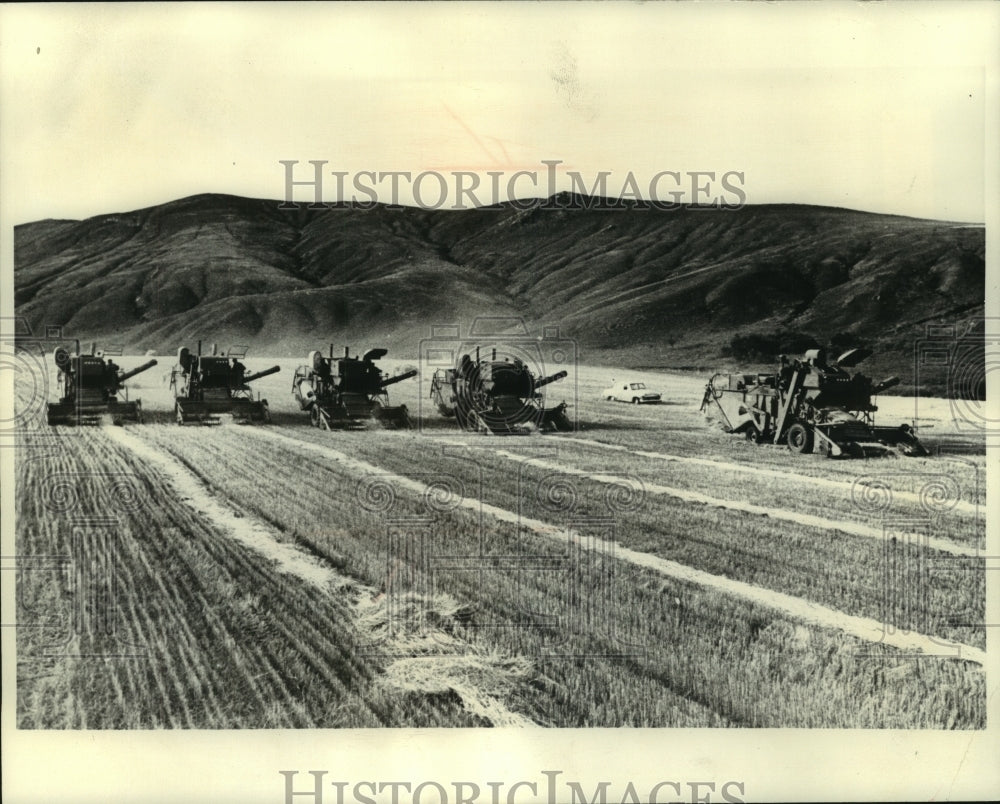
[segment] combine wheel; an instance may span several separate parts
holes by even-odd
[[[790,426],[786,437],[789,448],[793,451],[799,453],[808,453],[812,451],[813,441],[812,433],[805,425],[800,422],[796,422]]]
[[[632,400],[632,404],[636,405],[640,404],[640,399],[638,398],[633,398]]]
[[[271,420],[269,411],[269,407],[266,401],[261,402],[262,413],[261,421],[266,424],[270,424]]]

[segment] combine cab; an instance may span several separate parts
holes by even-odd
[[[370,421],[392,428],[410,428],[411,424],[406,405],[389,406],[387,386],[416,376],[417,371],[413,369],[395,376],[384,374],[375,362],[385,356],[387,350],[383,348],[371,349],[360,358],[351,356],[349,349],[345,348],[343,358],[334,358],[332,344],[328,358],[318,351],[310,352],[307,365],[299,366],[294,375],[292,391],[302,410],[310,413],[312,425],[326,430],[365,427]]]
[[[212,355],[202,355],[200,340],[197,354],[193,354],[184,346],[177,351],[177,362],[171,374],[171,384],[175,397],[175,413],[178,424],[193,422],[208,424],[221,423],[220,414],[230,414],[235,422],[269,422],[270,418],[267,401],[256,398],[248,384],[258,379],[278,372],[280,367],[276,366],[248,375],[241,360],[245,357],[246,347],[233,347],[228,354],[217,355],[213,345]]]
[[[783,357],[777,374],[715,374],[707,385],[701,409],[720,413],[725,429],[759,443],[787,444],[791,450],[802,453],[817,452],[832,457],[861,457],[880,456],[896,451],[909,456],[924,456],[928,454],[908,424],[895,427],[875,426],[873,414],[878,410],[871,399],[877,394],[899,383],[899,378],[892,377],[877,384],[861,373],[851,374],[848,370],[870,354],[870,350],[852,349],[828,363],[824,349],[806,351],[803,360],[789,361]]]
[[[454,416],[463,430],[493,433],[509,433],[553,430],[568,431],[574,428],[566,412],[567,406],[565,402],[551,409],[545,409],[540,388],[568,376],[565,370],[537,380],[524,362],[517,359],[498,361],[494,349],[491,360],[481,360],[478,347],[475,361],[468,355],[463,356],[455,369],[438,369],[432,379],[430,396],[443,416]]]
[[[125,381],[156,365],[157,360],[151,360],[129,371],[124,371],[110,358],[111,351],[99,352],[94,344],[89,355],[80,354],[79,343],[74,354],[61,347],[55,350],[54,358],[59,371],[58,380],[61,391],[60,402],[47,405],[48,425],[68,425],[99,424],[108,417],[116,425],[126,422],[142,423],[141,400],[129,401]],[[122,350],[117,350],[114,356],[120,356]]]

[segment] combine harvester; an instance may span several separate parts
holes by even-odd
[[[865,457],[901,453],[908,456],[924,456],[928,454],[917,438],[912,427],[906,423],[895,427],[875,426],[873,414],[878,410],[871,399],[877,394],[898,384],[899,379],[894,376],[876,384],[862,373],[851,374],[848,370],[872,353],[866,349],[851,349],[829,363],[824,349],[806,351],[803,360],[788,361],[783,355],[777,374],[715,374],[707,384],[701,411],[719,411],[726,432],[743,433],[747,439],[758,443],[787,444],[792,451],[802,453],[818,452],[829,457]]]
[[[499,434],[523,433],[535,431],[572,431],[573,425],[566,412],[568,405],[564,402],[553,408],[545,409],[540,389],[567,376],[566,370],[538,379],[520,359],[497,361],[495,348],[490,360],[481,360],[478,346],[475,360],[464,354],[455,369],[438,369],[432,379],[430,396],[443,416],[455,417],[463,430]]]
[[[193,354],[184,346],[177,351],[177,363],[172,370],[170,384],[174,391],[176,420],[178,424],[193,422],[208,424],[222,423],[219,414],[229,414],[236,423],[271,421],[267,401],[255,397],[248,383],[279,372],[280,366],[275,366],[247,376],[245,366],[240,362],[246,355],[246,346],[232,347],[228,354],[217,354],[215,344],[210,355],[201,355],[201,341],[198,341],[197,353]]]
[[[59,370],[58,381],[61,392],[60,402],[47,404],[47,420],[49,425],[97,425],[108,419],[117,426],[125,422],[142,423],[141,400],[129,401],[127,389],[122,383],[156,365],[157,360],[151,360],[126,372],[110,359],[110,355],[121,356],[121,349],[100,351],[92,343],[90,355],[80,354],[79,341],[73,355],[61,346],[54,351],[54,360]],[[124,398],[118,399],[120,392]]]
[[[370,349],[360,358],[351,356],[349,348],[345,347],[343,358],[334,358],[332,343],[328,358],[318,351],[310,351],[307,364],[298,367],[293,378],[292,391],[302,411],[309,411],[312,425],[325,430],[364,427],[373,422],[388,428],[408,428],[412,426],[406,405],[390,406],[386,387],[416,376],[417,370],[413,369],[394,376],[383,373],[375,361],[385,356],[387,350],[383,348]]]

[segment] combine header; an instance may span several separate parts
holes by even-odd
[[[59,370],[58,381],[61,391],[60,402],[47,405],[47,420],[49,425],[68,425],[99,424],[107,416],[115,426],[127,422],[142,423],[141,400],[128,401],[127,389],[122,383],[156,365],[157,360],[151,360],[129,371],[122,370],[110,357],[105,360],[105,354],[120,356],[121,350],[101,352],[93,344],[89,355],[80,354],[78,341],[75,352],[71,354],[61,346],[54,351],[54,359]],[[121,392],[123,399],[117,399]]]
[[[386,427],[409,428],[411,424],[406,405],[389,406],[386,387],[417,375],[416,368],[394,376],[383,373],[375,362],[385,356],[387,350],[383,348],[370,349],[360,358],[351,356],[349,348],[345,348],[343,357],[334,358],[332,344],[328,358],[318,351],[310,352],[307,364],[297,368],[293,380],[292,391],[302,410],[310,412],[312,426],[324,429],[362,427],[373,421]]]
[[[861,373],[851,374],[848,370],[872,353],[866,349],[851,349],[829,363],[823,349],[806,351],[803,360],[788,361],[783,355],[777,374],[715,374],[707,384],[701,410],[719,410],[727,432],[744,433],[747,439],[760,443],[787,444],[792,451],[803,453],[816,452],[832,457],[864,457],[884,455],[895,449],[908,456],[923,456],[928,454],[909,425],[875,427],[873,414],[878,410],[871,400],[877,394],[898,384],[899,379],[893,376],[877,384]]]
[[[454,416],[463,430],[491,433],[508,433],[551,430],[566,431],[572,430],[573,426],[566,412],[567,406],[565,402],[553,408],[545,409],[539,389],[568,375],[564,370],[538,380],[520,359],[497,361],[495,348],[491,360],[481,360],[478,346],[475,361],[467,354],[462,357],[455,369],[438,369],[432,379],[430,396],[443,416]]]
[[[177,363],[171,372],[171,384],[175,397],[175,413],[178,424],[193,422],[216,424],[222,422],[217,414],[230,414],[236,422],[268,422],[270,418],[267,400],[255,399],[249,383],[278,372],[281,368],[277,366],[247,375],[245,366],[240,362],[246,353],[246,347],[233,347],[228,354],[217,354],[214,344],[211,355],[202,355],[199,340],[197,354],[192,354],[187,347],[181,347],[177,354]]]

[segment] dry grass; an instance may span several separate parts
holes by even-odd
[[[359,478],[341,465],[256,435],[254,430],[239,430],[241,445],[223,430],[193,432],[166,428],[145,428],[142,436],[202,467],[219,494],[235,500],[366,585],[379,588],[388,581],[387,554],[403,564],[416,589],[446,589],[449,596],[438,608],[450,617],[445,633],[473,646],[474,665],[456,661],[446,639],[433,661],[457,673],[457,680],[429,682],[410,660],[379,646],[424,693],[413,690],[398,699],[404,708],[422,700],[468,706],[456,689],[474,677],[496,693],[490,698],[539,724],[566,726],[699,726],[712,725],[870,727],[905,724],[909,727],[981,727],[984,689],[982,675],[961,661],[920,660],[921,672],[897,680],[886,671],[911,661],[888,649],[880,657],[864,657],[868,649],[850,637],[815,629],[802,629],[772,612],[631,567],[607,565],[591,557],[574,567],[569,578],[531,565],[478,572],[442,569],[431,580],[424,566],[405,554],[393,553],[383,520],[359,507],[354,496]],[[437,519],[424,547],[429,555],[501,555],[556,559],[564,555],[557,545],[497,522],[479,533],[474,515],[456,509]],[[498,656],[494,669],[519,656],[532,658],[532,669],[524,678],[509,677],[509,694],[481,677],[483,656]],[[402,517],[427,513],[421,496],[400,490],[393,513]],[[938,685],[962,689],[963,704],[947,708]],[[345,439],[335,438],[357,456],[371,436]],[[610,567],[614,575],[609,597],[572,591],[600,590]],[[308,468],[293,478],[281,475],[275,467],[297,464]],[[330,435],[303,430],[301,436],[329,444]],[[253,461],[239,461],[249,446],[261,457]],[[212,473],[212,465],[233,465],[234,471]],[[421,456],[419,470],[428,471],[426,456]],[[451,693],[430,693],[446,687]]]
[[[892,553],[898,573],[888,588],[886,548],[884,542],[704,505],[694,505],[668,496],[646,494],[635,508],[616,515],[613,538],[625,547],[680,562],[699,569],[812,600],[848,613],[878,619],[886,616],[886,594],[909,598],[910,608],[895,611],[896,625],[981,647],[985,646],[985,629],[955,624],[982,623],[985,609],[985,577],[982,560],[929,560],[937,552],[922,554],[912,547],[900,547]],[[483,448],[447,453],[425,450],[420,455],[421,472],[455,472],[468,479],[473,466],[485,502],[560,526],[608,518],[608,485],[572,475],[564,475],[513,461],[493,453],[495,441],[488,441]],[[378,462],[387,469],[404,473],[414,471],[413,446],[404,439],[358,438],[340,444],[352,454]],[[572,500],[553,498],[545,492],[561,483],[572,490]],[[718,482],[709,472],[699,478],[710,489]],[[820,514],[836,514],[835,503],[815,509]],[[725,487],[724,494],[740,499],[738,485]],[[509,439],[501,443],[504,449],[517,450],[517,443]],[[321,440],[306,430],[298,437]],[[565,464],[574,465],[578,457],[574,452]],[[923,596],[913,598],[913,589],[920,590]],[[525,445],[524,456],[535,454]],[[592,467],[607,470],[607,464]]]
[[[279,571],[272,562],[236,543],[185,505],[171,502],[172,487],[105,438],[100,430],[80,430],[66,435],[60,451],[45,460],[21,462],[18,479],[17,542],[21,556],[72,555],[71,529],[46,496],[56,471],[128,473],[141,488],[136,507],[116,510],[103,477],[75,479],[82,487],[73,516],[100,516],[114,510],[114,635],[103,634],[92,617],[81,630],[68,626],[81,596],[65,576],[51,573],[21,573],[19,621],[33,623],[40,612],[55,630],[21,629],[18,637],[18,724],[25,728],[266,728],[473,725],[480,721],[465,714],[460,701],[411,702],[404,706],[375,682],[382,669],[378,661],[362,658],[365,641],[352,627],[353,611],[347,599],[317,594],[314,588]],[[102,654],[120,651],[124,644],[140,655],[136,658],[101,658]],[[89,581],[100,587],[105,575]],[[101,561],[108,556],[86,556]]]
[[[23,556],[72,555],[72,529],[50,493],[54,475],[87,471],[73,515],[115,517],[116,644],[138,645],[144,660],[79,658],[109,648],[109,637],[94,627],[66,628],[77,595],[60,573],[24,572],[18,577],[19,619],[54,626],[52,631],[22,629],[18,635],[18,725],[25,728],[220,728],[539,725],[547,726],[973,728],[985,727],[985,676],[968,663],[926,657],[918,659],[779,616],[774,611],[592,553],[567,554],[564,546],[496,520],[481,524],[473,513],[459,509],[438,510],[424,545],[426,555],[497,559],[472,572],[459,561],[433,569],[390,537],[384,515],[359,506],[357,475],[333,461],[260,436],[251,428],[184,429],[155,425],[134,429],[136,437],[182,462],[226,506],[267,527],[275,538],[300,546],[345,580],[324,594],[240,543],[180,499],[166,477],[97,429],[59,430],[58,448],[17,463],[17,548]],[[649,496],[641,509],[627,512],[615,534],[621,544],[860,614],[880,614],[880,558],[873,544]],[[524,491],[544,475],[498,457],[445,456],[433,441],[416,442],[408,434],[328,434],[297,428],[284,434],[333,447],[407,476],[451,475],[492,504],[562,525],[568,512]],[[911,616],[931,619],[934,633],[976,644],[981,636],[940,622],[941,612],[982,619],[982,572],[974,569],[933,578],[926,605]],[[635,412],[623,405],[622,426],[604,434],[641,449],[688,450],[730,458],[747,444],[697,434],[683,419],[656,430],[632,427],[630,416],[662,416],[663,409]],[[575,517],[600,514],[605,488],[577,480]],[[141,503],[116,509],[107,472],[133,477]],[[396,489],[395,516],[427,516],[428,499],[410,490]],[[803,471],[848,478],[858,467],[806,460]],[[676,473],[668,481],[696,488],[718,481],[711,473]],[[737,457],[749,465],[763,453],[765,465],[788,469],[788,455],[767,452]],[[599,453],[561,449],[582,467],[599,467]],[[808,509],[843,515],[838,503],[815,496]],[[756,495],[767,485],[749,480],[726,493]],[[663,467],[639,464],[639,475],[664,479]],[[53,652],[59,637],[72,640]]]

